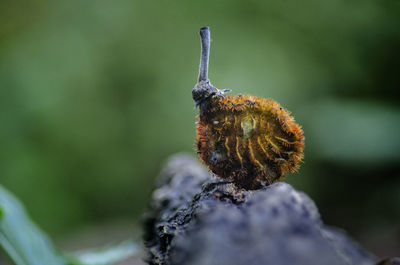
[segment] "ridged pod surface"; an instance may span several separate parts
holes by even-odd
[[[208,27],[202,27],[200,31],[202,49],[200,62],[198,82],[192,90],[192,96],[200,111],[197,122],[197,131],[196,148],[200,159],[216,175],[228,181],[234,181],[237,186],[247,189],[259,189],[263,184],[270,184],[281,179],[285,173],[296,171],[299,167],[299,163],[303,158],[304,138],[301,126],[296,123],[290,113],[273,100],[246,95],[230,96],[224,95],[231,90],[219,90],[211,84],[208,78],[208,69],[210,45],[210,32]]]
[[[196,145],[200,160],[215,174],[226,179],[231,179],[238,185],[248,189],[254,189],[264,182],[269,184],[281,179],[285,173],[297,171],[299,164],[303,157],[304,139],[301,127],[295,123],[293,118],[288,111],[283,108],[274,100],[245,95],[239,96],[215,96],[211,98],[209,103],[199,116],[197,122],[197,136]]]

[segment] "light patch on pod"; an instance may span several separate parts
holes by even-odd
[[[244,117],[242,121],[241,122],[241,126],[243,133],[243,138],[246,139],[250,138],[252,130],[254,129],[253,120],[251,117]]]

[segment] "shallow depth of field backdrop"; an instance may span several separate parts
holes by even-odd
[[[371,251],[379,255],[399,255],[400,241],[400,101],[398,94],[400,87],[400,2],[396,0],[377,1],[367,0],[342,1],[336,0],[274,1],[189,1],[107,0],[91,1],[7,0],[0,3],[0,183],[20,198],[35,221],[54,238],[58,246],[96,245],[107,241],[102,238],[118,239],[138,235],[140,227],[136,226],[148,203],[153,184],[165,158],[176,152],[187,151],[194,155],[195,121],[196,114],[191,97],[191,90],[196,81],[200,49],[198,31],[201,26],[210,25],[212,39],[210,67],[210,79],[216,87],[233,89],[233,93],[247,93],[275,99],[291,111],[296,119],[303,127],[306,138],[305,160],[299,172],[288,176],[285,181],[306,192],[315,200],[326,223],[342,227]]]

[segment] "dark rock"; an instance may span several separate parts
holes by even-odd
[[[394,258],[388,258],[381,261],[376,265],[400,265],[400,258],[396,257],[392,257]]]
[[[161,175],[160,183],[153,195],[153,213],[147,218],[145,239],[148,250],[148,260],[149,264],[198,265],[250,265],[254,264],[293,265],[340,265],[374,265],[376,260],[343,232],[326,226],[322,223],[318,210],[313,202],[308,196],[285,183],[276,183],[258,190],[250,191],[239,189],[231,183],[222,182],[205,171],[194,158],[180,155],[170,159]]]
[[[177,224],[184,223],[181,212],[187,210],[195,195],[201,192],[201,187],[204,182],[210,178],[210,174],[192,157],[184,154],[177,154],[169,159],[163,169],[160,175],[156,190],[153,193],[152,205],[153,211],[146,214],[144,223],[145,227],[145,231],[144,240],[150,256],[148,260],[152,264],[165,264],[165,259],[170,248],[170,241],[181,227]]]

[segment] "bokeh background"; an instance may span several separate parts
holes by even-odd
[[[82,1],[70,0],[6,0],[0,2],[0,182],[22,200],[34,220],[62,246],[77,246],[85,241],[96,246],[106,234],[111,239],[135,236],[140,233],[139,220],[147,207],[154,181],[165,159],[173,153],[184,151],[194,154],[195,114],[190,92],[196,81],[200,50],[198,31],[204,25],[210,26],[212,37],[210,79],[216,87],[233,89],[233,93],[246,93],[275,99],[291,111],[303,127],[306,138],[305,160],[299,172],[288,176],[286,181],[309,194],[316,202],[326,223],[343,228],[369,250],[380,256],[400,255],[400,100],[398,91],[400,87],[400,2],[396,0],[321,1],[317,0],[291,1],[223,0],[219,1],[115,0]]]

